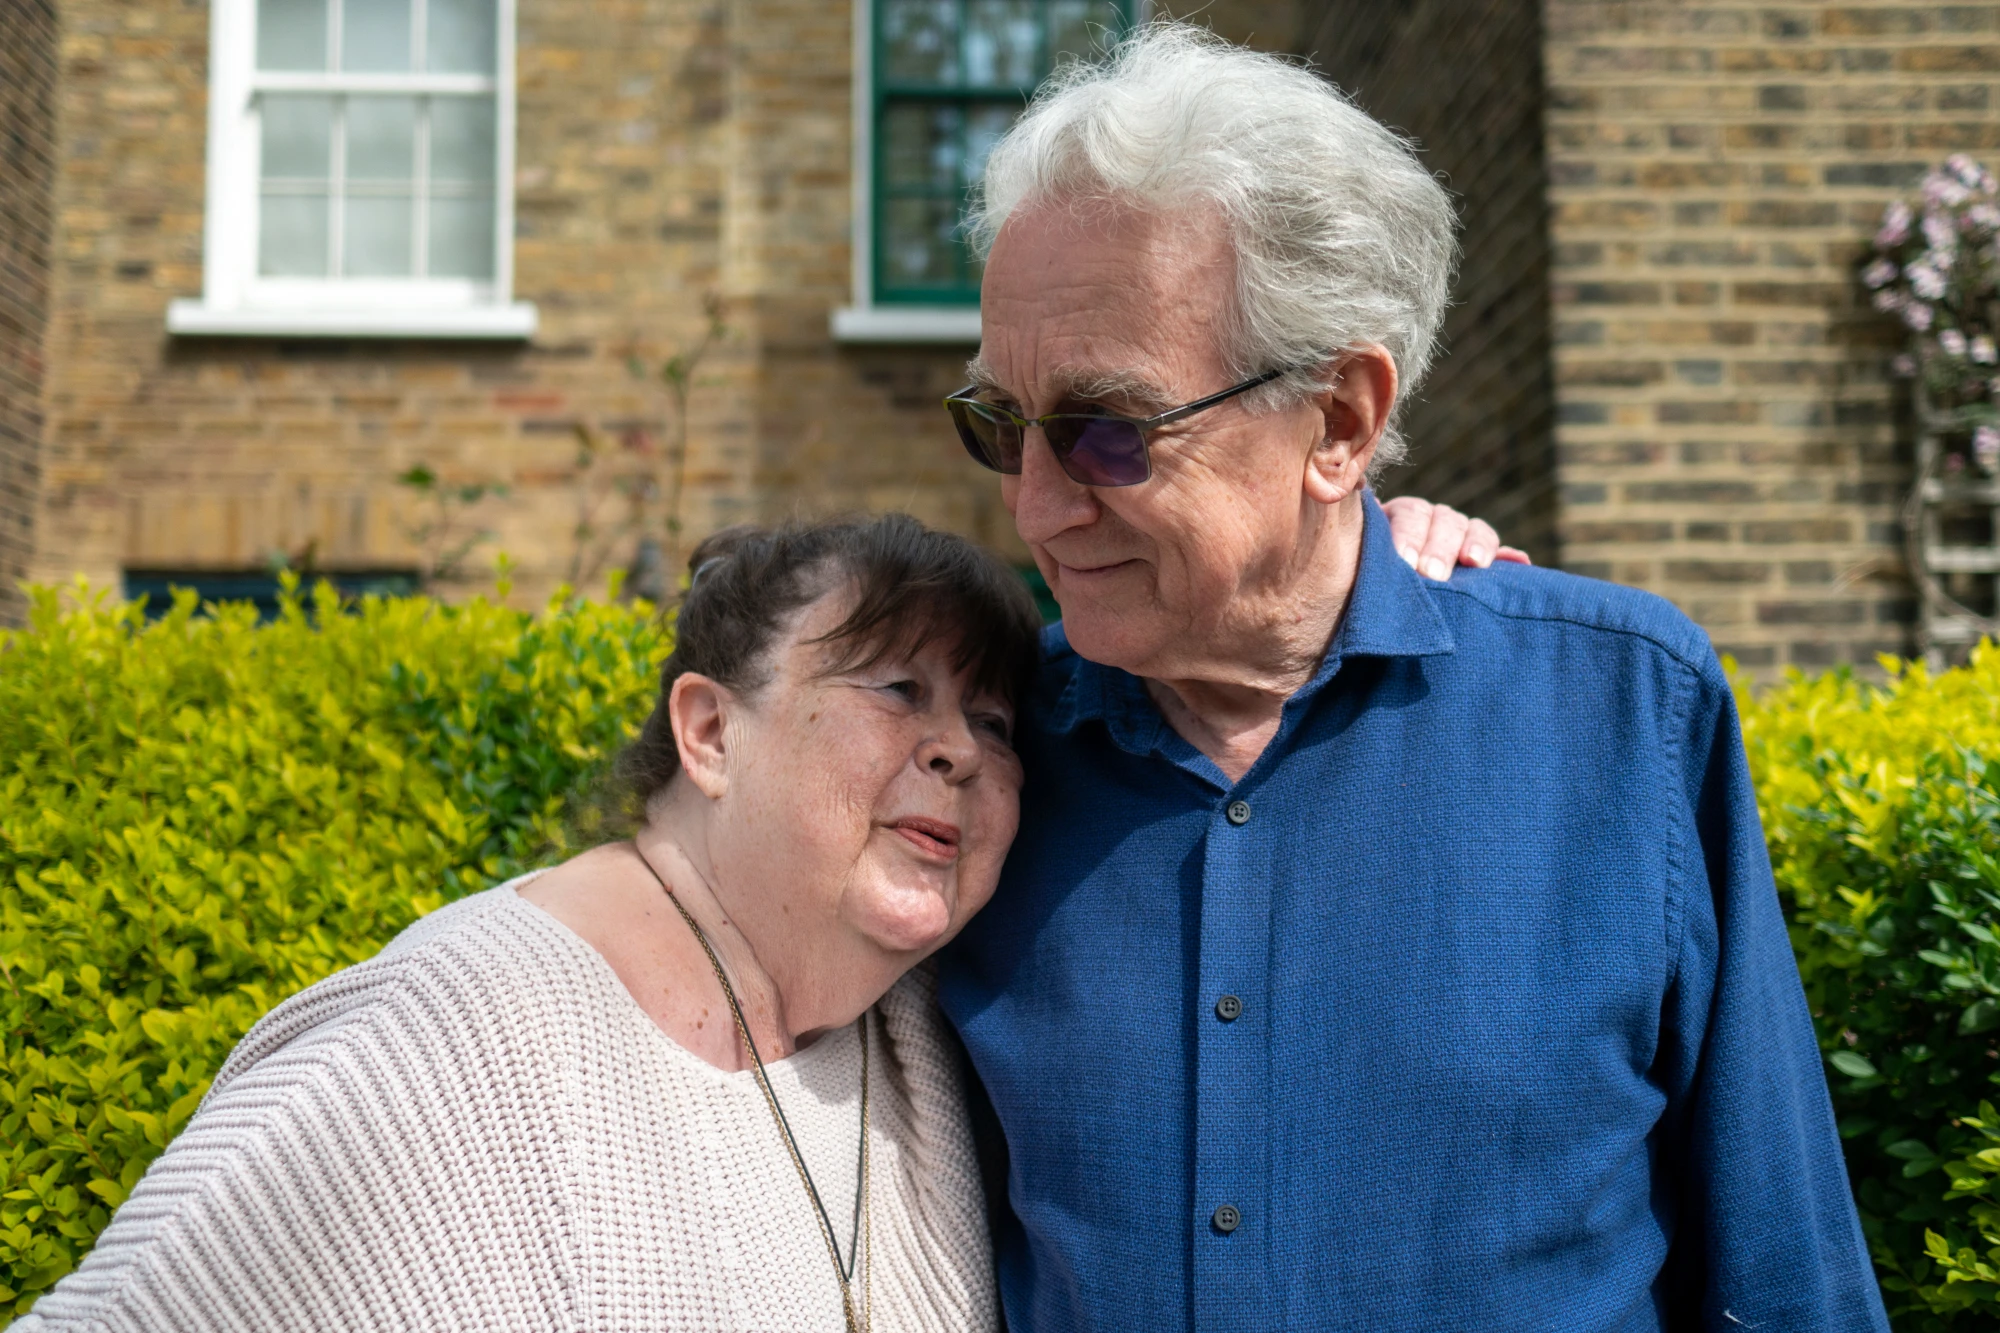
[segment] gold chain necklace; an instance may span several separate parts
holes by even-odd
[[[660,875],[646,862],[706,955],[730,1007],[741,1040],[752,1058],[755,1078],[815,1212],[839,1284],[847,1333],[872,1333],[872,1211],[870,1207],[869,1100],[869,1036],[866,1012],[857,1021],[861,1050],[861,1137],[859,1153],[860,1178],[857,1201],[856,1251],[844,1267],[831,1221],[774,1093],[736,995],[706,934]],[[852,1267],[857,1260],[862,1266],[863,1289],[862,1316],[857,1320],[852,1288]]]

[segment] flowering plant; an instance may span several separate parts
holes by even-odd
[[[1990,474],[2000,470],[2000,344],[2000,185],[1993,173],[1964,154],[1956,154],[1925,176],[1916,203],[1899,200],[1889,204],[1861,277],[1879,310],[1898,316],[1909,331],[1910,349],[1893,362],[1897,374],[1920,380],[1933,406],[1972,426],[1969,451],[1976,466]],[[1963,457],[1946,458],[1946,468],[1964,468]]]

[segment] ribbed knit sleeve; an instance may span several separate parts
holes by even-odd
[[[484,896],[445,910],[427,931],[437,938],[345,971],[282,1004],[255,1027],[229,1059],[196,1117],[137,1185],[80,1269],[45,1296],[18,1329],[142,1330],[558,1329],[571,1326],[566,1252],[555,1125],[544,1109],[558,1095],[525,975],[541,970],[514,939],[501,949],[482,921],[498,903]],[[527,1207],[481,1207],[504,1199]],[[490,965],[512,959],[511,975]]]

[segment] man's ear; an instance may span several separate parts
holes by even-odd
[[[668,712],[683,771],[702,794],[712,800],[720,798],[728,788],[728,774],[726,734],[729,710],[737,703],[728,688],[699,673],[686,672],[676,678],[668,696]]]
[[[1378,344],[1349,352],[1327,369],[1333,385],[1314,400],[1320,411],[1323,435],[1308,461],[1305,478],[1306,495],[1321,504],[1335,504],[1363,487],[1368,467],[1396,403],[1399,376],[1393,357]]]

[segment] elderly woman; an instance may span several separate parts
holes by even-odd
[[[988,901],[1016,827],[1020,770],[1009,736],[1037,655],[1038,617],[1020,579],[966,542],[896,517],[721,536],[700,548],[656,709],[620,769],[645,818],[634,836],[442,909],[406,931],[379,956],[294,996],[257,1024],[223,1067],[202,1109],[121,1208],[85,1265],[42,1300],[21,1329],[989,1329],[997,1310],[982,1202],[954,1062],[920,962]]]

